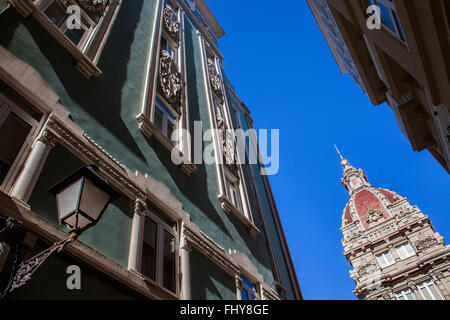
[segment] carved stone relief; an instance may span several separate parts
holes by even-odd
[[[178,37],[180,26],[177,15],[173,9],[168,5],[166,3],[164,10],[164,14],[163,18],[164,22],[166,28],[173,37]]]
[[[208,66],[209,78],[213,91],[220,97],[224,96],[223,95],[222,88],[222,81],[219,74],[217,73],[215,65],[214,60],[210,58],[208,58],[207,62]]]
[[[88,10],[95,12],[103,12],[110,1],[108,0],[79,0],[80,3],[82,7]]]
[[[169,103],[180,103],[181,98],[181,94],[182,82],[181,75],[175,62],[170,54],[166,50],[162,50],[161,53],[159,68],[159,81],[160,87],[164,95]]]

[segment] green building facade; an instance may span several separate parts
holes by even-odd
[[[5,290],[18,262],[28,258],[67,236],[66,229],[58,223],[56,201],[48,189],[82,166],[92,164],[98,166],[100,173],[122,196],[109,205],[97,224],[86,231],[60,253],[51,255],[26,284],[7,295],[8,299],[148,299],[302,299],[300,290],[269,183],[262,164],[240,164],[238,160],[258,150],[250,137],[246,153],[239,155],[226,129],[252,129],[252,122],[249,111],[225,76],[218,40],[225,33],[203,0],[10,0],[0,17],[0,192],[0,244],[0,290]],[[75,264],[81,271],[81,289],[67,289],[67,267]],[[197,156],[208,152],[218,161],[209,165]],[[7,218],[15,218],[14,227],[8,228]],[[199,145],[198,140],[205,136],[206,140]],[[217,130],[210,136],[209,129]]]

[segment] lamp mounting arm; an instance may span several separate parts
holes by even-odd
[[[30,279],[32,275],[44,262],[52,253],[56,251],[61,252],[67,244],[73,242],[77,238],[78,234],[73,231],[68,237],[60,241],[53,244],[52,246],[38,254],[27,260],[22,262],[19,267],[15,275],[9,291],[10,292],[22,286]]]

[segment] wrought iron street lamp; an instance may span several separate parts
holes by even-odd
[[[84,231],[97,223],[109,203],[117,199],[120,195],[104,178],[99,175],[97,166],[90,165],[81,168],[69,176],[50,189],[49,192],[56,196],[58,217],[60,224],[64,224],[69,230],[70,235],[65,239],[55,243],[46,250],[31,258],[21,263],[15,275],[9,290],[10,292],[26,283],[41,264],[55,251],[61,252],[68,243],[72,242]]]

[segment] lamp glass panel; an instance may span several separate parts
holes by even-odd
[[[98,220],[101,213],[108,203],[110,199],[110,195],[87,178],[85,178],[82,194],[81,195],[79,209],[83,212],[91,217],[94,221]]]
[[[58,215],[59,220],[63,220],[69,214],[73,212],[77,209],[78,198],[80,190],[82,186],[82,178],[80,177],[79,179],[73,182],[57,193],[56,196],[57,203]]]
[[[72,215],[63,221],[67,224],[71,227],[79,230],[83,230],[87,226],[93,222],[91,221],[82,215],[78,213]],[[76,220],[78,217],[78,221]]]

